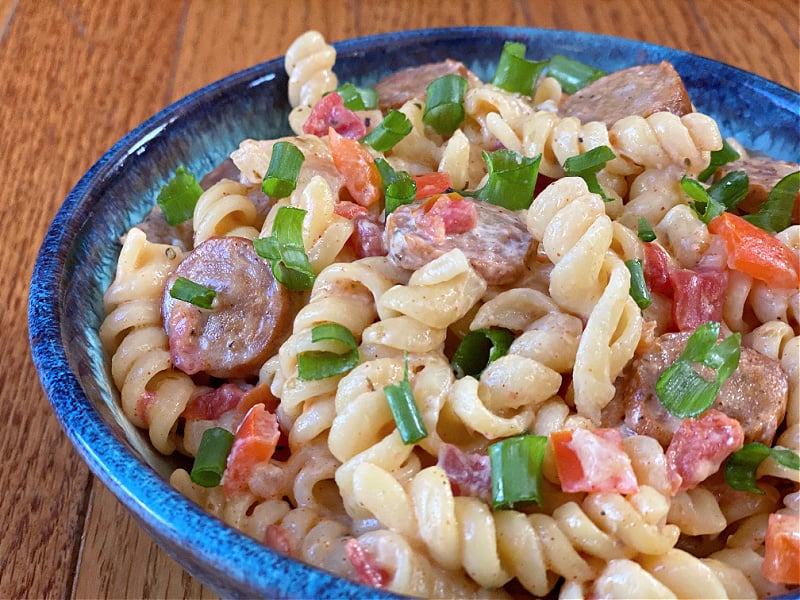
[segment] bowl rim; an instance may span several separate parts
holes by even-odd
[[[28,312],[29,339],[34,365],[55,416],[75,448],[97,478],[106,485],[147,533],[188,571],[212,589],[221,589],[210,574],[228,578],[240,587],[225,592],[263,594],[265,589],[276,590],[290,598],[293,592],[280,586],[287,583],[279,564],[286,558],[213,517],[176,491],[155,470],[137,457],[130,447],[116,437],[88,397],[72,369],[62,336],[65,265],[63,261],[81,228],[74,226],[75,215],[87,193],[125,166],[126,161],[149,142],[209,98],[226,94],[230,89],[247,82],[252,86],[273,79],[283,68],[283,55],[257,64],[214,81],[170,104],[140,123],[102,154],[74,186],[59,208],[44,237],[34,265],[29,289]],[[522,39],[538,36],[573,39],[576,43],[604,41],[626,49],[657,49],[672,56],[689,57],[715,69],[724,69],[733,75],[753,79],[780,106],[797,111],[800,94],[773,81],[728,64],[677,49],[631,39],[588,32],[528,27],[483,26],[479,27],[442,27],[388,32],[331,42],[340,55],[363,54],[393,38],[419,43],[476,38],[489,35],[499,39]],[[318,578],[320,598],[365,597],[398,598],[393,594],[348,581],[297,560],[292,570]],[[188,544],[195,546],[194,564],[188,564],[176,554],[179,547]],[[226,562],[221,548],[232,548],[238,560],[234,563]],[[165,545],[164,539],[172,541],[174,545]]]

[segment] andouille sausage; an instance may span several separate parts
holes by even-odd
[[[491,285],[509,284],[519,278],[525,271],[525,257],[529,249],[532,239],[523,220],[515,213],[502,207],[478,200],[465,198],[453,203],[453,207],[457,207],[462,203],[474,213],[474,221],[469,226],[449,230],[446,222],[442,232],[428,225],[431,211],[425,212],[431,203],[431,199],[399,207],[387,217],[384,237],[389,259],[400,267],[411,270],[417,269],[456,247],[463,252],[473,268]],[[465,221],[460,217],[455,217],[459,224]],[[445,220],[449,218],[448,213],[442,212]]]
[[[598,79],[564,99],[559,108],[559,115],[563,117],[572,116],[579,118],[582,123],[597,121],[604,122],[608,128],[624,117],[635,115],[645,117],[657,112],[669,112],[679,116],[692,112],[693,108],[687,91],[680,76],[669,62],[663,60],[661,63],[635,66],[613,72]]]
[[[244,377],[255,375],[268,357],[275,351],[288,335],[292,322],[295,303],[291,293],[276,281],[267,262],[256,254],[251,240],[237,237],[214,237],[202,243],[187,255],[167,281],[163,297],[162,310],[164,325],[169,341],[171,359],[177,368],[189,374],[203,373],[222,378]],[[190,303],[172,298],[169,292],[175,280],[180,276],[217,291],[214,306],[209,310],[199,308]]]
[[[742,347],[740,361],[736,370],[723,385],[711,407],[739,421],[743,429],[746,442],[759,442],[770,445],[785,414],[788,396],[788,377],[776,361],[748,347]],[[620,388],[620,393],[626,426],[635,432],[653,437],[666,447],[683,420],[668,412],[656,395],[655,386],[662,373],[679,358],[691,333],[665,333],[657,339],[633,364]],[[697,371],[710,379],[710,372],[703,373],[704,366]]]
[[[743,171],[748,174],[749,184],[748,194],[736,207],[738,211],[750,214],[757,212],[768,197],[773,188],[783,177],[800,170],[800,164],[787,161],[782,161],[763,156],[759,156],[738,160],[728,163],[719,168],[715,174],[716,181],[728,174],[737,171]],[[800,191],[795,197],[791,218],[792,224],[800,224]]]
[[[377,83],[375,87],[378,95],[379,108],[383,111],[400,108],[405,102],[415,98],[423,99],[426,95],[426,88],[434,80],[445,75],[452,74],[459,75],[467,79],[468,84],[476,84],[480,80],[463,63],[451,59],[447,59],[441,62],[430,63],[397,71]]]

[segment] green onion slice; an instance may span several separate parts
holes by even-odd
[[[639,215],[637,225],[637,232],[639,239],[645,242],[651,242],[656,240],[656,235],[652,227],[647,220],[643,217]]]
[[[542,465],[547,445],[547,437],[527,434],[502,440],[493,444],[488,447],[491,471],[492,505],[494,510],[514,508],[535,503],[541,506],[543,481],[542,474]]]
[[[710,407],[723,383],[738,367],[741,349],[741,333],[736,333],[715,345],[719,335],[720,325],[714,321],[698,327],[687,342],[686,346],[676,362],[663,372],[656,384],[656,394],[669,412],[681,418],[694,417],[700,414]],[[700,363],[715,371],[715,379],[710,381],[702,377],[693,367],[691,363]]]
[[[468,375],[478,377],[490,363],[505,355],[514,339],[514,335],[510,330],[503,328],[481,328],[468,333],[462,340],[454,354],[451,365],[457,378],[461,378]]]
[[[530,95],[548,61],[530,61],[525,58],[526,46],[516,42],[506,41],[496,68],[495,74],[491,83],[496,86],[507,91],[524,95]]]
[[[490,153],[482,152],[483,158],[487,165],[488,177],[484,186],[474,192],[466,192],[461,195],[474,197],[512,210],[529,209],[533,199],[541,158],[541,154],[534,157],[525,157],[512,150],[501,149]]]
[[[216,487],[220,482],[226,466],[227,458],[233,444],[234,435],[226,429],[219,427],[213,427],[204,431],[201,440],[193,465],[190,476],[192,482],[203,487]]]
[[[458,128],[465,118],[465,110],[463,104],[463,100],[467,87],[467,82],[465,78],[454,74],[449,74],[438,78],[429,84],[426,89],[426,103],[422,121],[441,135],[449,136]]]
[[[387,152],[412,131],[412,124],[408,118],[401,112],[393,109],[388,112],[383,120],[369,133],[361,140],[378,152]]]
[[[800,189],[800,171],[795,171],[782,178],[771,191],[766,201],[761,206],[757,213],[742,217],[753,224],[767,231],[774,233],[784,231],[791,223],[791,217],[797,195]]]
[[[269,261],[276,280],[291,290],[298,291],[312,288],[315,277],[304,248],[302,237],[302,225],[306,211],[298,208],[285,206],[278,209],[273,226],[272,234],[265,238],[258,238],[253,240],[255,249],[258,254]]]
[[[737,490],[765,494],[756,484],[756,472],[759,466],[770,454],[776,462],[782,466],[796,470],[800,470],[800,456],[791,450],[778,446],[771,448],[759,442],[754,442],[745,445],[729,457],[725,467],[725,478],[730,487]]]
[[[731,211],[747,196],[749,189],[749,178],[746,172],[742,171],[735,171],[727,174],[721,179],[710,186],[707,190],[708,194],[716,201],[723,205],[727,211]]]
[[[417,189],[416,182],[406,171],[395,171],[391,166],[384,158],[379,157],[375,159],[375,163],[381,176],[385,200],[385,215],[389,215],[401,205],[412,203],[416,198],[416,193]]]
[[[303,381],[318,380],[323,379],[344,373],[350,370],[358,364],[359,357],[357,340],[351,331],[340,324],[331,322],[318,325],[312,328],[312,342],[333,341],[341,343],[347,350],[343,353],[339,353],[315,350],[302,352],[297,355],[298,371],[298,378]]]
[[[304,155],[293,143],[281,141],[274,144],[269,166],[262,183],[262,191],[272,198],[283,198],[288,196],[295,190],[299,173],[304,160]]]
[[[725,211],[725,206],[712,197],[704,186],[698,181],[683,175],[681,182],[681,189],[694,201],[689,204],[700,220],[707,225],[715,218],[720,215]]]
[[[698,180],[702,181],[706,181],[713,175],[717,168],[723,165],[736,160],[740,158],[740,154],[725,140],[723,140],[723,144],[721,149],[710,152],[710,161],[709,166],[698,175]]]
[[[174,282],[169,291],[171,297],[177,299],[188,302],[203,309],[211,309],[216,295],[216,291],[212,289],[192,281],[184,277],[177,277]]]
[[[605,202],[610,202],[614,198],[609,198],[601,187],[597,178],[597,172],[604,168],[607,162],[617,157],[609,146],[599,146],[579,155],[567,159],[564,163],[565,176],[574,176],[583,178],[586,183],[589,190],[601,196]]]
[[[378,96],[375,88],[365,88],[356,86],[351,83],[345,83],[336,90],[343,100],[345,107],[354,111],[375,109],[378,105]]]
[[[195,206],[203,191],[194,175],[180,165],[174,175],[161,189],[157,197],[157,203],[162,210],[166,221],[171,226],[176,226],[192,218]]]
[[[559,54],[551,56],[547,66],[547,74],[557,80],[560,84],[563,91],[568,94],[573,94],[590,83],[606,75],[606,72]]]
[[[642,264],[639,259],[631,259],[624,262],[630,272],[631,277],[630,284],[630,294],[640,309],[644,309],[652,304],[652,299],[649,290],[645,281]]]
[[[412,444],[426,437],[428,433],[411,389],[408,376],[408,359],[406,353],[404,378],[400,383],[384,386],[384,392],[401,438],[405,444]]]

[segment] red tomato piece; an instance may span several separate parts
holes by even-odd
[[[338,93],[334,92],[324,96],[316,103],[303,126],[304,133],[321,137],[328,133],[329,128],[333,128],[338,133],[347,138],[356,140],[360,139],[366,135],[366,127],[363,121],[352,111],[344,106],[344,101]]]
[[[423,199],[438,194],[444,193],[453,186],[449,173],[443,172],[432,172],[413,176],[416,183],[416,199]]]
[[[665,250],[659,245],[653,242],[649,242],[644,244],[645,255],[643,263],[643,271],[646,283],[649,289],[653,292],[659,293],[671,297],[673,290],[670,280],[670,266],[669,257]]]
[[[479,498],[489,502],[491,498],[491,471],[490,460],[487,455],[465,452],[456,446],[443,442],[439,451],[437,465],[443,469],[448,477],[453,495],[458,496],[469,496]]]
[[[265,463],[271,458],[277,446],[280,437],[280,433],[277,419],[273,413],[267,411],[263,404],[256,404],[247,413],[236,431],[232,447],[227,459],[226,467],[223,478],[223,486],[226,497],[230,498],[236,493],[247,489],[250,477],[258,465]]]
[[[670,275],[674,298],[672,309],[673,320],[681,331],[694,331],[698,326],[710,321],[721,322],[723,309],[723,304],[728,285],[728,272],[724,270],[704,270],[674,269]]]
[[[432,240],[442,242],[447,235],[462,234],[471,230],[478,224],[478,214],[474,204],[456,193],[451,193],[433,197],[423,203],[415,213],[415,222],[418,228],[427,233]]]
[[[352,220],[360,216],[364,217],[369,216],[369,210],[365,207],[350,201],[344,200],[336,202],[334,206],[334,213],[347,219]]]
[[[218,419],[225,413],[237,407],[245,394],[245,390],[234,384],[227,383],[218,388],[210,391],[196,397],[188,403],[181,416],[189,421],[204,420],[213,420]]]
[[[329,146],[335,167],[345,180],[345,186],[353,200],[359,205],[367,207],[377,202],[382,194],[381,177],[370,152],[357,141],[343,137],[331,128],[329,132]]]
[[[798,275],[800,268],[797,257],[789,247],[768,232],[731,213],[726,212],[711,221],[708,228],[711,233],[719,235],[724,239],[728,255],[728,267],[742,272],[773,287],[782,288],[796,288],[798,284]]]
[[[765,554],[762,566],[762,572],[765,578],[773,582],[794,585],[800,584],[800,519],[798,515],[774,513],[769,516],[765,545]]]
[[[353,566],[361,582],[375,588],[382,588],[386,586],[392,578],[391,574],[374,560],[364,549],[355,538],[348,540],[345,546],[346,555],[349,561]]]
[[[554,432],[550,436],[562,489],[567,492],[591,492],[632,494],[638,492],[638,483],[629,457],[624,449],[620,432],[614,429],[577,429]]]

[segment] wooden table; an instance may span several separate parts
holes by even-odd
[[[29,354],[26,324],[26,301],[32,265],[41,240],[62,199],[97,158],[127,131],[171,102],[208,83],[253,64],[283,54],[290,42],[305,29],[318,29],[331,41],[381,32],[437,26],[506,25],[578,30],[623,36],[687,50],[755,72],[796,90],[800,89],[798,0],[544,0],[465,0],[455,1],[299,0],[0,0],[0,171],[3,190],[0,200],[0,357],[0,453],[2,463],[0,558],[0,598],[208,597],[214,594],[186,573],[145,535],[111,494],[94,478],[65,437],[43,394]]]

